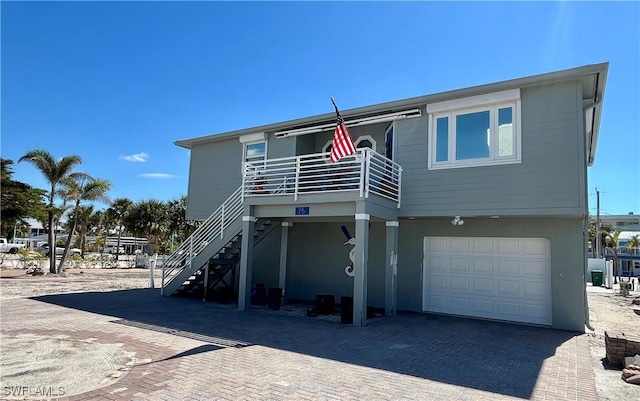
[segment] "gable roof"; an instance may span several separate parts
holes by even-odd
[[[460,89],[355,108],[340,111],[346,121],[389,113],[400,112],[412,107],[422,107],[430,103],[512,89],[564,81],[577,80],[582,83],[583,106],[586,114],[585,123],[585,130],[587,145],[588,165],[592,165],[594,161],[601,118],[604,93],[609,62],[589,65],[564,70]],[[178,146],[190,149],[195,145],[208,142],[212,142],[259,132],[272,133],[280,131],[297,129],[335,123],[335,112],[328,113],[233,131],[180,140],[173,142]]]

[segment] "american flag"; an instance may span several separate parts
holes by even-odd
[[[330,162],[335,163],[343,157],[354,154],[356,151],[352,138],[336,105],[333,98],[330,98],[333,104],[337,115],[337,125],[335,129],[330,157]]]

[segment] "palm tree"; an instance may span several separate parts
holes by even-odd
[[[54,274],[60,271],[56,269],[55,258],[55,230],[56,226],[54,222],[55,213],[54,200],[57,188],[61,181],[66,177],[71,177],[81,175],[83,173],[73,173],[71,170],[82,162],[81,157],[76,155],[66,156],[57,161],[48,151],[40,149],[36,149],[28,152],[20,158],[18,162],[26,161],[34,165],[45,177],[51,186],[48,195],[49,200],[47,209],[48,221],[48,240],[50,252],[49,253],[49,271]]]
[[[84,205],[78,207],[75,216],[70,220],[75,223],[80,239],[81,257],[84,258],[85,249],[86,245],[86,237],[89,232],[93,226],[96,213],[94,209],[93,205]]]
[[[172,239],[177,235],[177,242],[180,243],[190,234],[189,231],[190,227],[186,220],[186,196],[182,195],[180,198],[173,200],[167,201],[168,221],[168,225]]]
[[[94,232],[97,237],[96,240],[96,245],[100,245],[105,246],[104,242],[101,243],[101,238],[105,241],[108,234],[107,214],[105,210],[97,210],[93,215],[91,219],[88,231]]]
[[[629,269],[630,273],[629,277],[629,281],[634,271],[634,259],[633,257],[635,248],[639,246],[640,246],[640,237],[639,235],[635,235],[629,239],[627,245],[629,249],[629,253],[630,257],[629,262]]]
[[[106,194],[111,188],[112,184],[108,181],[103,179],[96,179],[86,176],[80,177],[67,177],[62,180],[63,187],[62,194],[65,199],[73,203],[72,210],[72,223],[67,238],[61,260],[57,270],[62,271],[70,247],[73,234],[75,230],[78,219],[79,207],[81,202],[86,201],[101,201],[108,202],[109,200]]]
[[[155,253],[156,247],[160,247],[164,241],[165,237],[168,232],[168,215],[166,206],[163,202],[153,199],[136,202],[128,216],[127,225],[131,231],[137,234],[139,233],[147,236],[150,245]]]
[[[116,252],[116,261],[118,260],[119,256],[120,243],[123,229],[126,220],[133,207],[133,203],[130,199],[124,198],[118,198],[113,201],[108,211],[110,215],[113,219],[116,226],[118,236]]]

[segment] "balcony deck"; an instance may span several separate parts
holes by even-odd
[[[356,154],[345,157],[334,163],[329,162],[329,153],[320,153],[246,163],[243,170],[242,193],[245,203],[251,205],[294,205],[351,202],[363,201],[397,209],[400,207],[401,180],[402,170],[401,166],[370,149],[359,149]]]

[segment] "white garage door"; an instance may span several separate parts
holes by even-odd
[[[535,238],[439,237],[424,237],[423,311],[427,311],[547,325],[551,325],[551,312],[550,243],[548,239]]]

